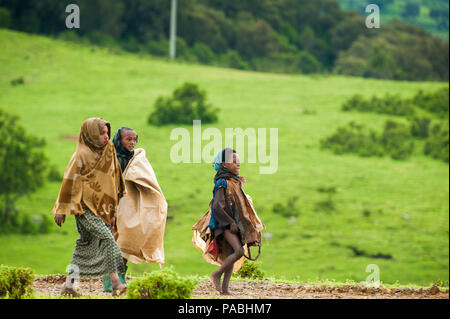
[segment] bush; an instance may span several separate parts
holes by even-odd
[[[217,60],[217,63],[219,66],[226,67],[243,70],[249,70],[251,69],[250,65],[235,51],[233,50],[229,50],[224,54],[220,55]]]
[[[250,260],[246,259],[241,267],[236,274],[238,277],[252,279],[256,279],[263,280],[265,277],[265,273],[261,270],[260,269],[260,264],[256,262],[251,262]]]
[[[180,276],[174,271],[171,269],[162,269],[164,270],[155,271],[149,274],[144,274],[143,277],[132,280],[128,286],[127,293],[127,299],[190,299],[194,288],[198,282],[198,279],[188,278],[184,278]]]
[[[183,124],[192,124],[193,120],[200,120],[204,123],[211,123],[216,122],[218,118],[216,114],[217,110],[210,105],[206,103],[206,92],[200,89],[196,84],[190,83],[184,83],[182,86],[176,89],[171,97],[160,97],[156,100],[155,107],[155,111],[149,116],[148,123],[152,125]]]
[[[410,140],[411,138],[410,131],[406,125],[392,121],[388,120],[385,124],[384,130],[380,140],[385,150],[386,154],[388,154],[394,159],[405,159],[411,155],[414,149],[414,142]]]
[[[297,207],[296,208],[296,203],[298,199],[298,197],[293,197],[289,198],[286,205],[285,206],[280,203],[275,204],[273,207],[273,212],[287,218],[294,216],[294,217],[299,215],[299,211]]]
[[[38,227],[37,223],[34,222],[29,215],[24,215],[22,219],[22,222],[20,226],[20,233],[25,234],[33,234],[37,233],[37,229]]]
[[[383,98],[379,98],[375,96],[369,100],[365,100],[362,96],[357,94],[352,97],[342,104],[342,111],[349,111],[354,110],[362,112],[370,112],[382,114],[386,114],[402,116],[412,116],[415,112],[414,108],[409,100],[405,100],[401,99],[399,95],[392,95],[386,94]]]
[[[53,223],[52,219],[48,216],[46,215],[42,215],[40,219],[39,225],[37,231],[38,233],[43,234],[49,233],[53,228]]]
[[[434,125],[430,131],[430,135],[426,142],[424,149],[424,154],[432,157],[438,159],[442,160],[449,163],[449,121],[443,121]]]
[[[32,269],[26,268],[18,268],[1,265],[0,268],[0,298],[17,299],[21,299],[26,298],[32,296],[33,292],[32,284],[34,279],[34,273]]]
[[[25,84],[25,81],[23,77],[17,77],[19,78],[12,79],[10,82],[11,85],[14,86],[21,85]]]
[[[412,102],[414,104],[428,112],[429,112],[439,117],[444,117],[449,118],[449,87],[443,88],[433,93],[425,93],[421,90],[413,97]]]
[[[63,178],[63,177],[58,170],[56,166],[57,165],[53,165],[49,168],[47,177],[49,181],[61,182]]]
[[[146,47],[146,51],[151,54],[153,55],[160,56],[168,56],[169,52],[169,43],[166,39],[162,41],[151,41],[147,43]]]
[[[299,55],[299,68],[303,74],[319,73],[322,69],[322,64],[312,55],[305,51],[302,51]]]
[[[347,126],[341,127],[331,136],[321,141],[321,148],[331,149],[336,154],[351,153],[355,153],[361,156],[383,156],[383,150],[380,146],[376,132],[368,130],[362,125],[352,122],[350,122]]]
[[[362,157],[369,156],[379,156],[388,155],[395,159],[405,159],[412,154],[414,147],[414,143],[411,139],[410,128],[406,125],[389,120],[385,124],[383,133],[379,135],[375,132],[367,129],[362,125],[351,122],[346,126],[338,128],[334,134],[327,138],[321,141],[321,148],[331,149],[336,154],[351,153],[355,153]]]
[[[427,138],[429,135],[429,128],[431,123],[431,119],[429,117],[423,116],[425,117],[419,117],[415,116],[409,121],[411,122],[410,129],[411,135],[415,137],[423,139],[423,138]]]
[[[195,43],[191,50],[192,53],[196,56],[198,61],[201,63],[207,64],[212,62],[215,58],[215,56],[213,52],[206,44],[202,43]]]
[[[335,211],[335,205],[333,200],[331,194],[329,194],[327,199],[322,200],[315,203],[315,211],[320,212],[330,213],[334,211]]]

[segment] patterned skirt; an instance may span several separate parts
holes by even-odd
[[[127,266],[124,264],[120,249],[115,241],[110,227],[100,218],[96,216],[89,210],[85,210],[85,214],[75,216],[77,229],[80,236],[76,242],[76,246],[68,272],[70,276],[85,278],[99,277],[113,273],[122,273],[126,272]]]

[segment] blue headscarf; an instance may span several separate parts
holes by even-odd
[[[225,150],[223,149],[216,153],[216,155],[214,157],[213,163],[213,167],[217,172],[220,169],[222,161],[222,152]]]

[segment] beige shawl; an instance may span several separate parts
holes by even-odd
[[[233,200],[240,215],[240,218],[245,230],[241,237],[242,237],[244,252],[248,257],[248,246],[254,243],[261,243],[261,232],[265,227],[259,218],[253,206],[252,198],[243,191],[241,182],[231,178],[227,180],[227,197]],[[226,257],[226,245],[228,245],[224,240],[220,241],[220,250],[221,252],[216,260],[206,251],[213,238],[211,230],[208,226],[211,215],[211,207],[212,203],[211,202],[208,212],[192,227],[193,233],[193,245],[203,253],[202,256],[209,263],[217,265],[221,265]],[[235,263],[233,269],[234,273],[240,269],[245,260],[245,257],[243,257]]]
[[[144,260],[148,263],[152,262],[164,264],[164,250],[163,241],[168,207],[167,202],[162,192],[153,169],[146,157],[145,149],[140,148],[135,150],[135,154],[130,160],[124,172],[124,176],[127,189],[127,195],[120,201],[118,219],[118,231],[119,235],[117,242],[122,252],[122,256],[133,263],[139,264]]]
[[[99,118],[91,118],[84,122],[81,129],[76,150],[71,159],[65,171],[63,180],[59,194],[51,214],[76,215],[80,215],[85,213],[83,208],[87,208],[97,216],[101,218],[116,231],[116,213],[119,200],[125,194],[125,185],[122,174],[113,143],[109,141],[105,144],[100,143],[100,132],[106,124],[110,133],[110,124],[104,120]]]

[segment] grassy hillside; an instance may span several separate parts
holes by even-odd
[[[340,111],[342,102],[357,92],[367,97],[388,93],[411,97],[420,89],[430,91],[448,85],[447,83],[395,82],[336,76],[301,76],[246,72],[165,61],[146,56],[112,53],[104,50],[0,29],[0,108],[19,116],[28,132],[46,139],[46,153],[62,173],[75,148],[75,142],[60,137],[77,135],[84,119],[98,115],[110,121],[114,130],[124,125],[134,128],[139,134],[139,147],[145,148],[169,204],[169,217],[165,238],[166,264],[175,266],[178,273],[204,275],[216,268],[205,262],[191,242],[191,227],[206,211],[211,198],[213,171],[210,163],[192,164],[175,164],[170,161],[170,149],[176,142],[170,140],[170,132],[177,126],[155,127],[147,125],[147,118],[158,95],[166,95],[186,81],[193,81],[208,92],[208,101],[220,109],[219,122],[209,127],[216,127],[223,132],[225,128],[278,128],[278,171],[271,175],[259,175],[259,164],[242,163],[241,174],[249,180],[244,189],[252,196],[256,209],[267,228],[260,260],[262,269],[270,276],[294,280],[325,279],[362,281],[370,274],[365,272],[368,264],[378,264],[382,283],[429,284],[439,279],[449,280],[449,232],[449,165],[418,154],[405,161],[396,161],[389,158],[362,158],[351,155],[339,156],[319,149],[319,141],[353,119],[378,130],[389,116]],[[39,274],[63,273],[71,258],[77,234],[73,217],[69,217],[63,227],[47,235],[0,235],[0,264],[31,267]],[[61,183],[48,181],[45,186],[29,198],[24,198],[17,204],[22,212],[32,215],[50,213]],[[276,203],[285,205],[291,197],[298,197],[297,206],[300,213],[296,220],[289,220],[272,212]],[[337,192],[333,198],[335,210],[330,212],[316,211],[316,204],[328,198],[317,189],[334,186]],[[390,254],[392,259],[356,256],[349,245],[371,254]],[[130,271],[136,274],[156,269],[157,265],[132,265]],[[24,85],[11,86],[10,80],[24,77]],[[191,133],[193,126],[185,126]]]

